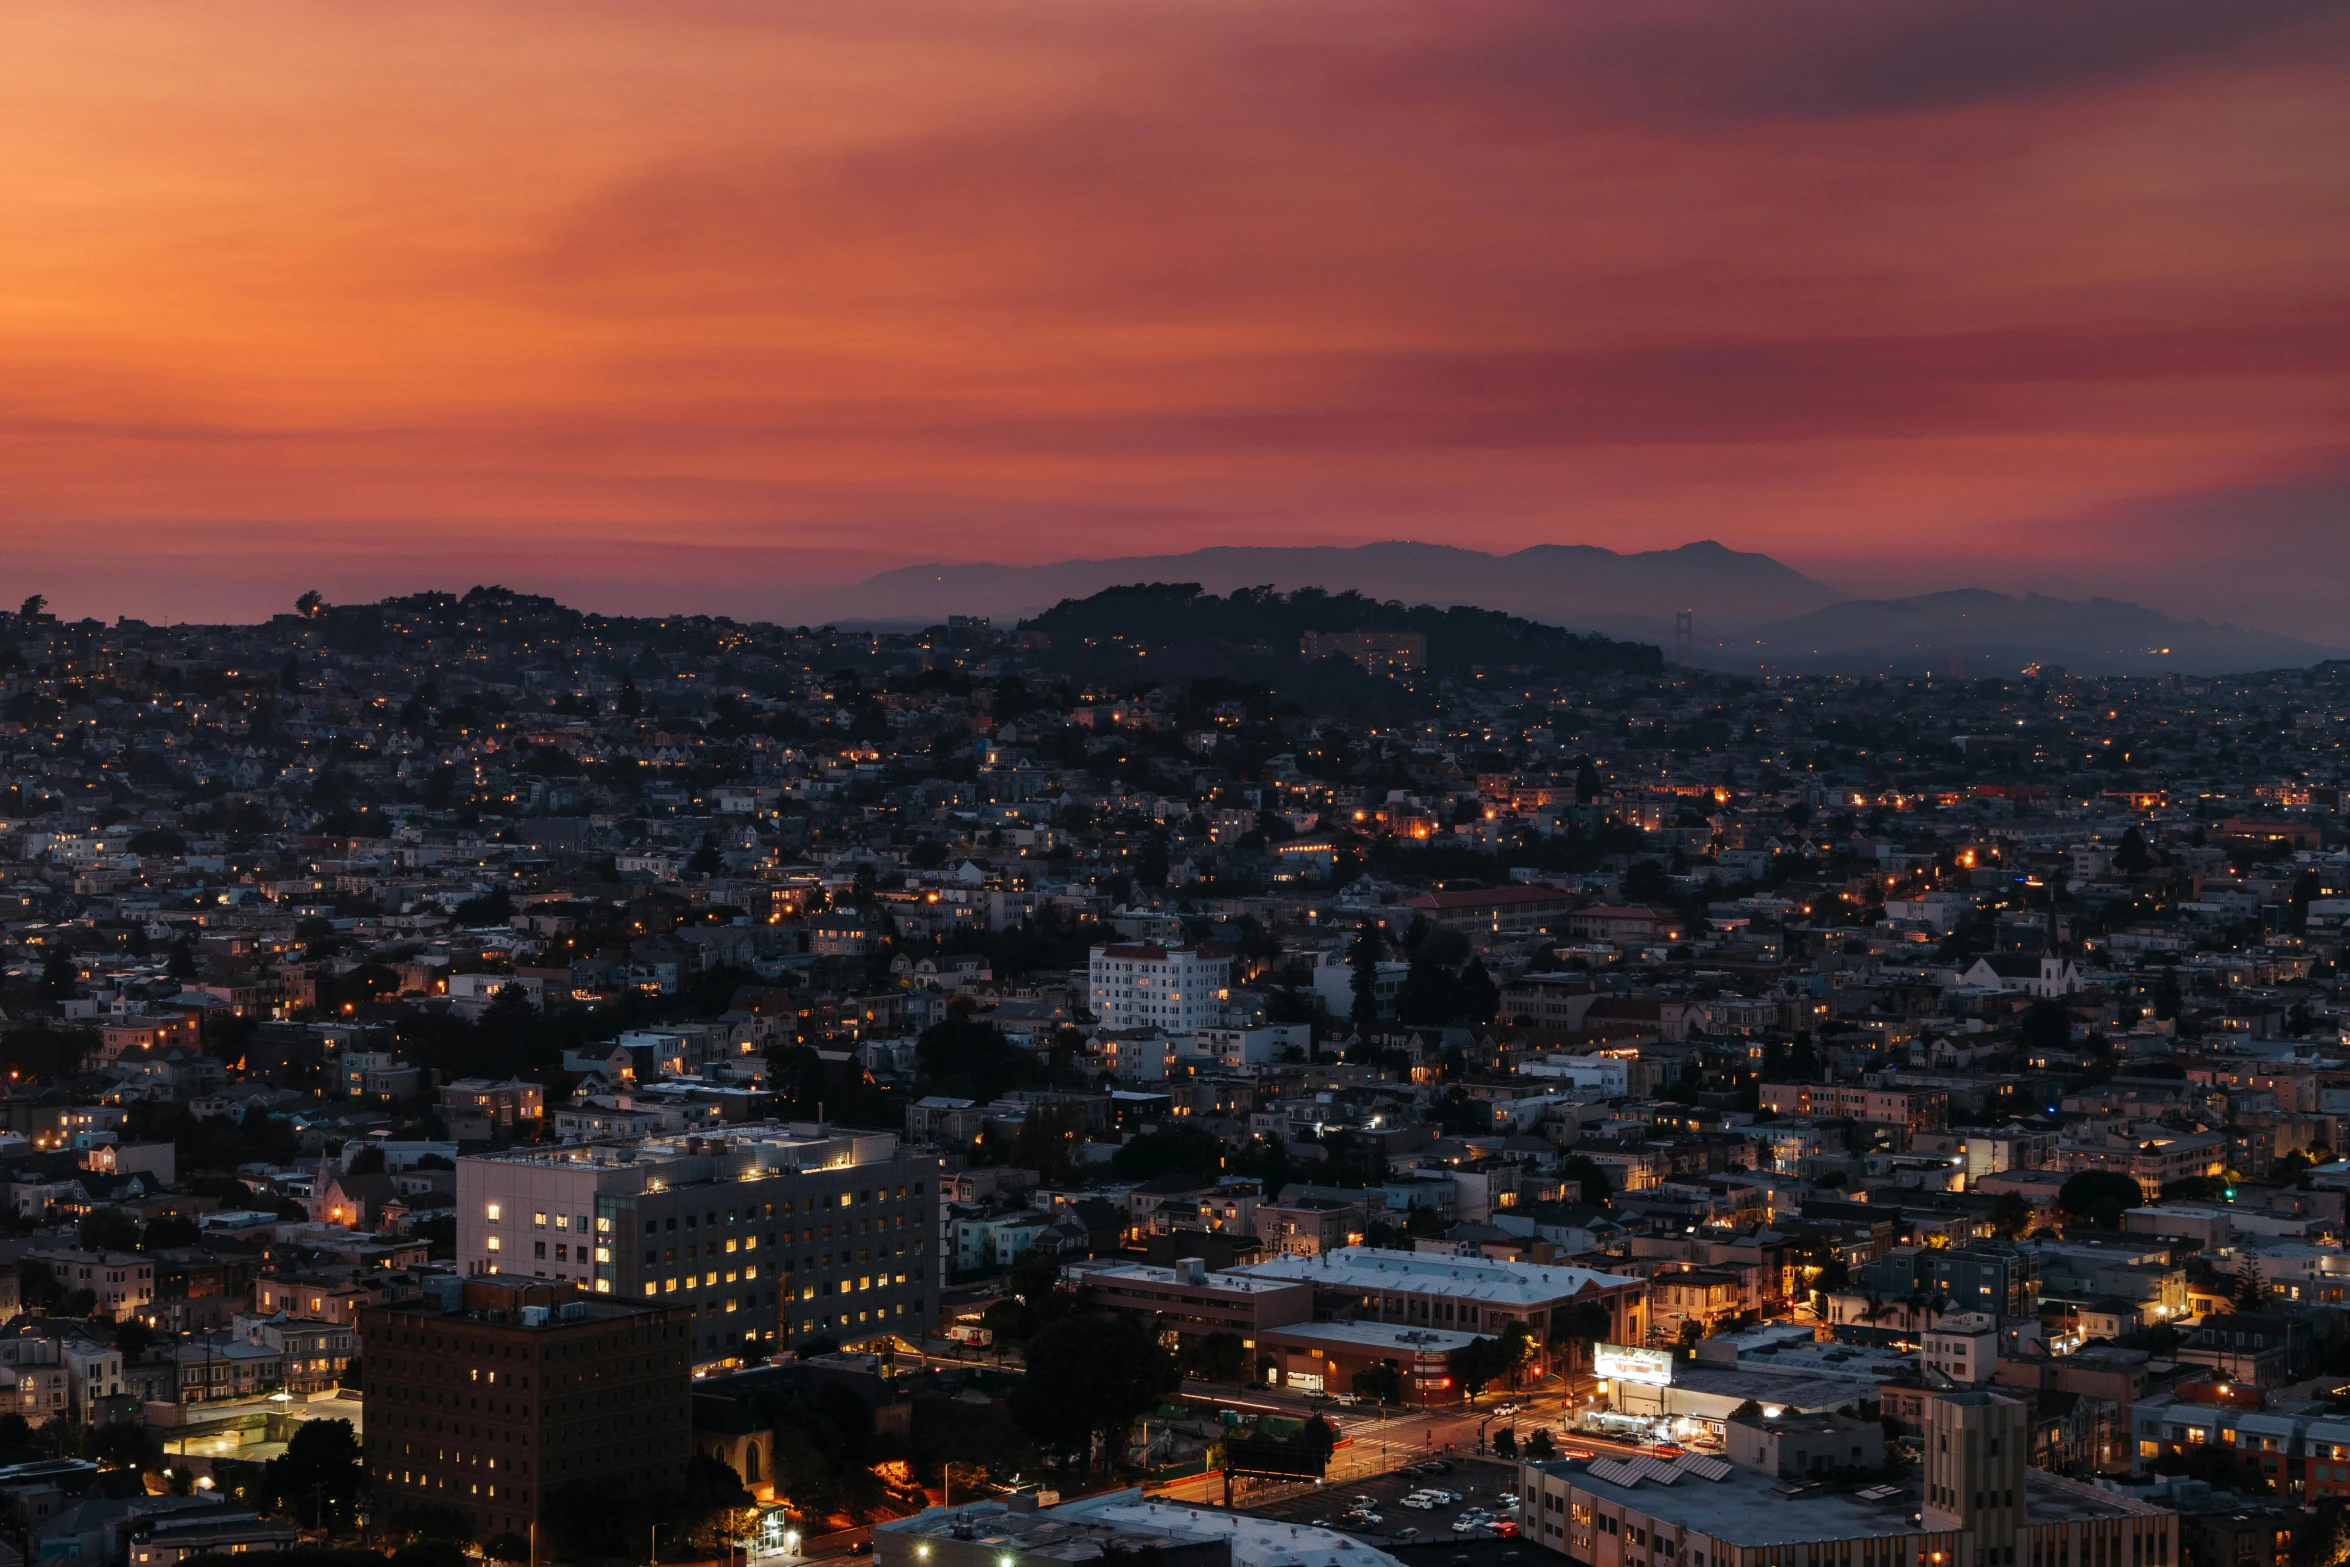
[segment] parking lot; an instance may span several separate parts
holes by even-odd
[[[1493,1543],[1488,1534],[1454,1535],[1453,1525],[1464,1511],[1480,1507],[1498,1517],[1512,1515],[1497,1499],[1516,1485],[1517,1469],[1507,1464],[1454,1457],[1450,1473],[1410,1475],[1399,1472],[1326,1483],[1318,1487],[1284,1488],[1277,1494],[1235,1499],[1243,1510],[1286,1521],[1322,1523],[1383,1548],[1391,1544]],[[1423,1510],[1402,1506],[1404,1496],[1424,1488],[1439,1488],[1461,1494],[1461,1501]],[[1369,1511],[1381,1520],[1374,1525],[1349,1521],[1348,1512],[1360,1498],[1369,1498]],[[1479,1550],[1478,1560],[1492,1560],[1487,1552]],[[1405,1529],[1415,1533],[1398,1540]]]

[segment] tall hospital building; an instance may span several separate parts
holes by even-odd
[[[614,1144],[527,1146],[458,1160],[456,1255],[467,1275],[567,1282],[599,1296],[683,1310],[690,1319],[690,1354],[697,1369],[761,1359],[782,1347],[821,1334],[849,1348],[924,1335],[935,1320],[942,1267],[936,1249],[940,1165],[936,1155],[901,1151],[895,1135],[836,1131],[825,1125],[751,1123],[713,1134]]]

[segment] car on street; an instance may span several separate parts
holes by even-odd
[[[1405,1527],[1394,1531],[1389,1538],[1396,1543],[1407,1543],[1418,1540],[1421,1536],[1420,1531],[1412,1527]]]

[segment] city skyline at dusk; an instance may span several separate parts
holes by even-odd
[[[2335,5],[1631,8],[1340,5],[414,6],[392,14],[259,0],[217,9],[27,7],[0,18],[0,132],[14,151],[0,264],[0,510],[18,580],[68,614],[253,618],[315,586],[334,599],[492,580],[612,611],[784,612],[814,589],[913,561],[1050,560],[1410,537],[1499,551],[1556,541],[1639,551],[1716,538],[1860,595],[1970,585],[2112,596],[2341,645],[2350,259],[2350,30]]]

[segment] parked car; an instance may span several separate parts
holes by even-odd
[[[1520,1533],[1520,1524],[1514,1518],[1500,1518],[1492,1521],[1488,1526],[1498,1538],[1517,1538]]]
[[[1412,1527],[1406,1527],[1395,1531],[1390,1535],[1390,1539],[1397,1543],[1407,1543],[1418,1540],[1421,1536],[1420,1531]]]
[[[1398,1505],[1405,1508],[1422,1511],[1433,1511],[1437,1504],[1434,1499],[1423,1494],[1416,1494],[1402,1498]]]

